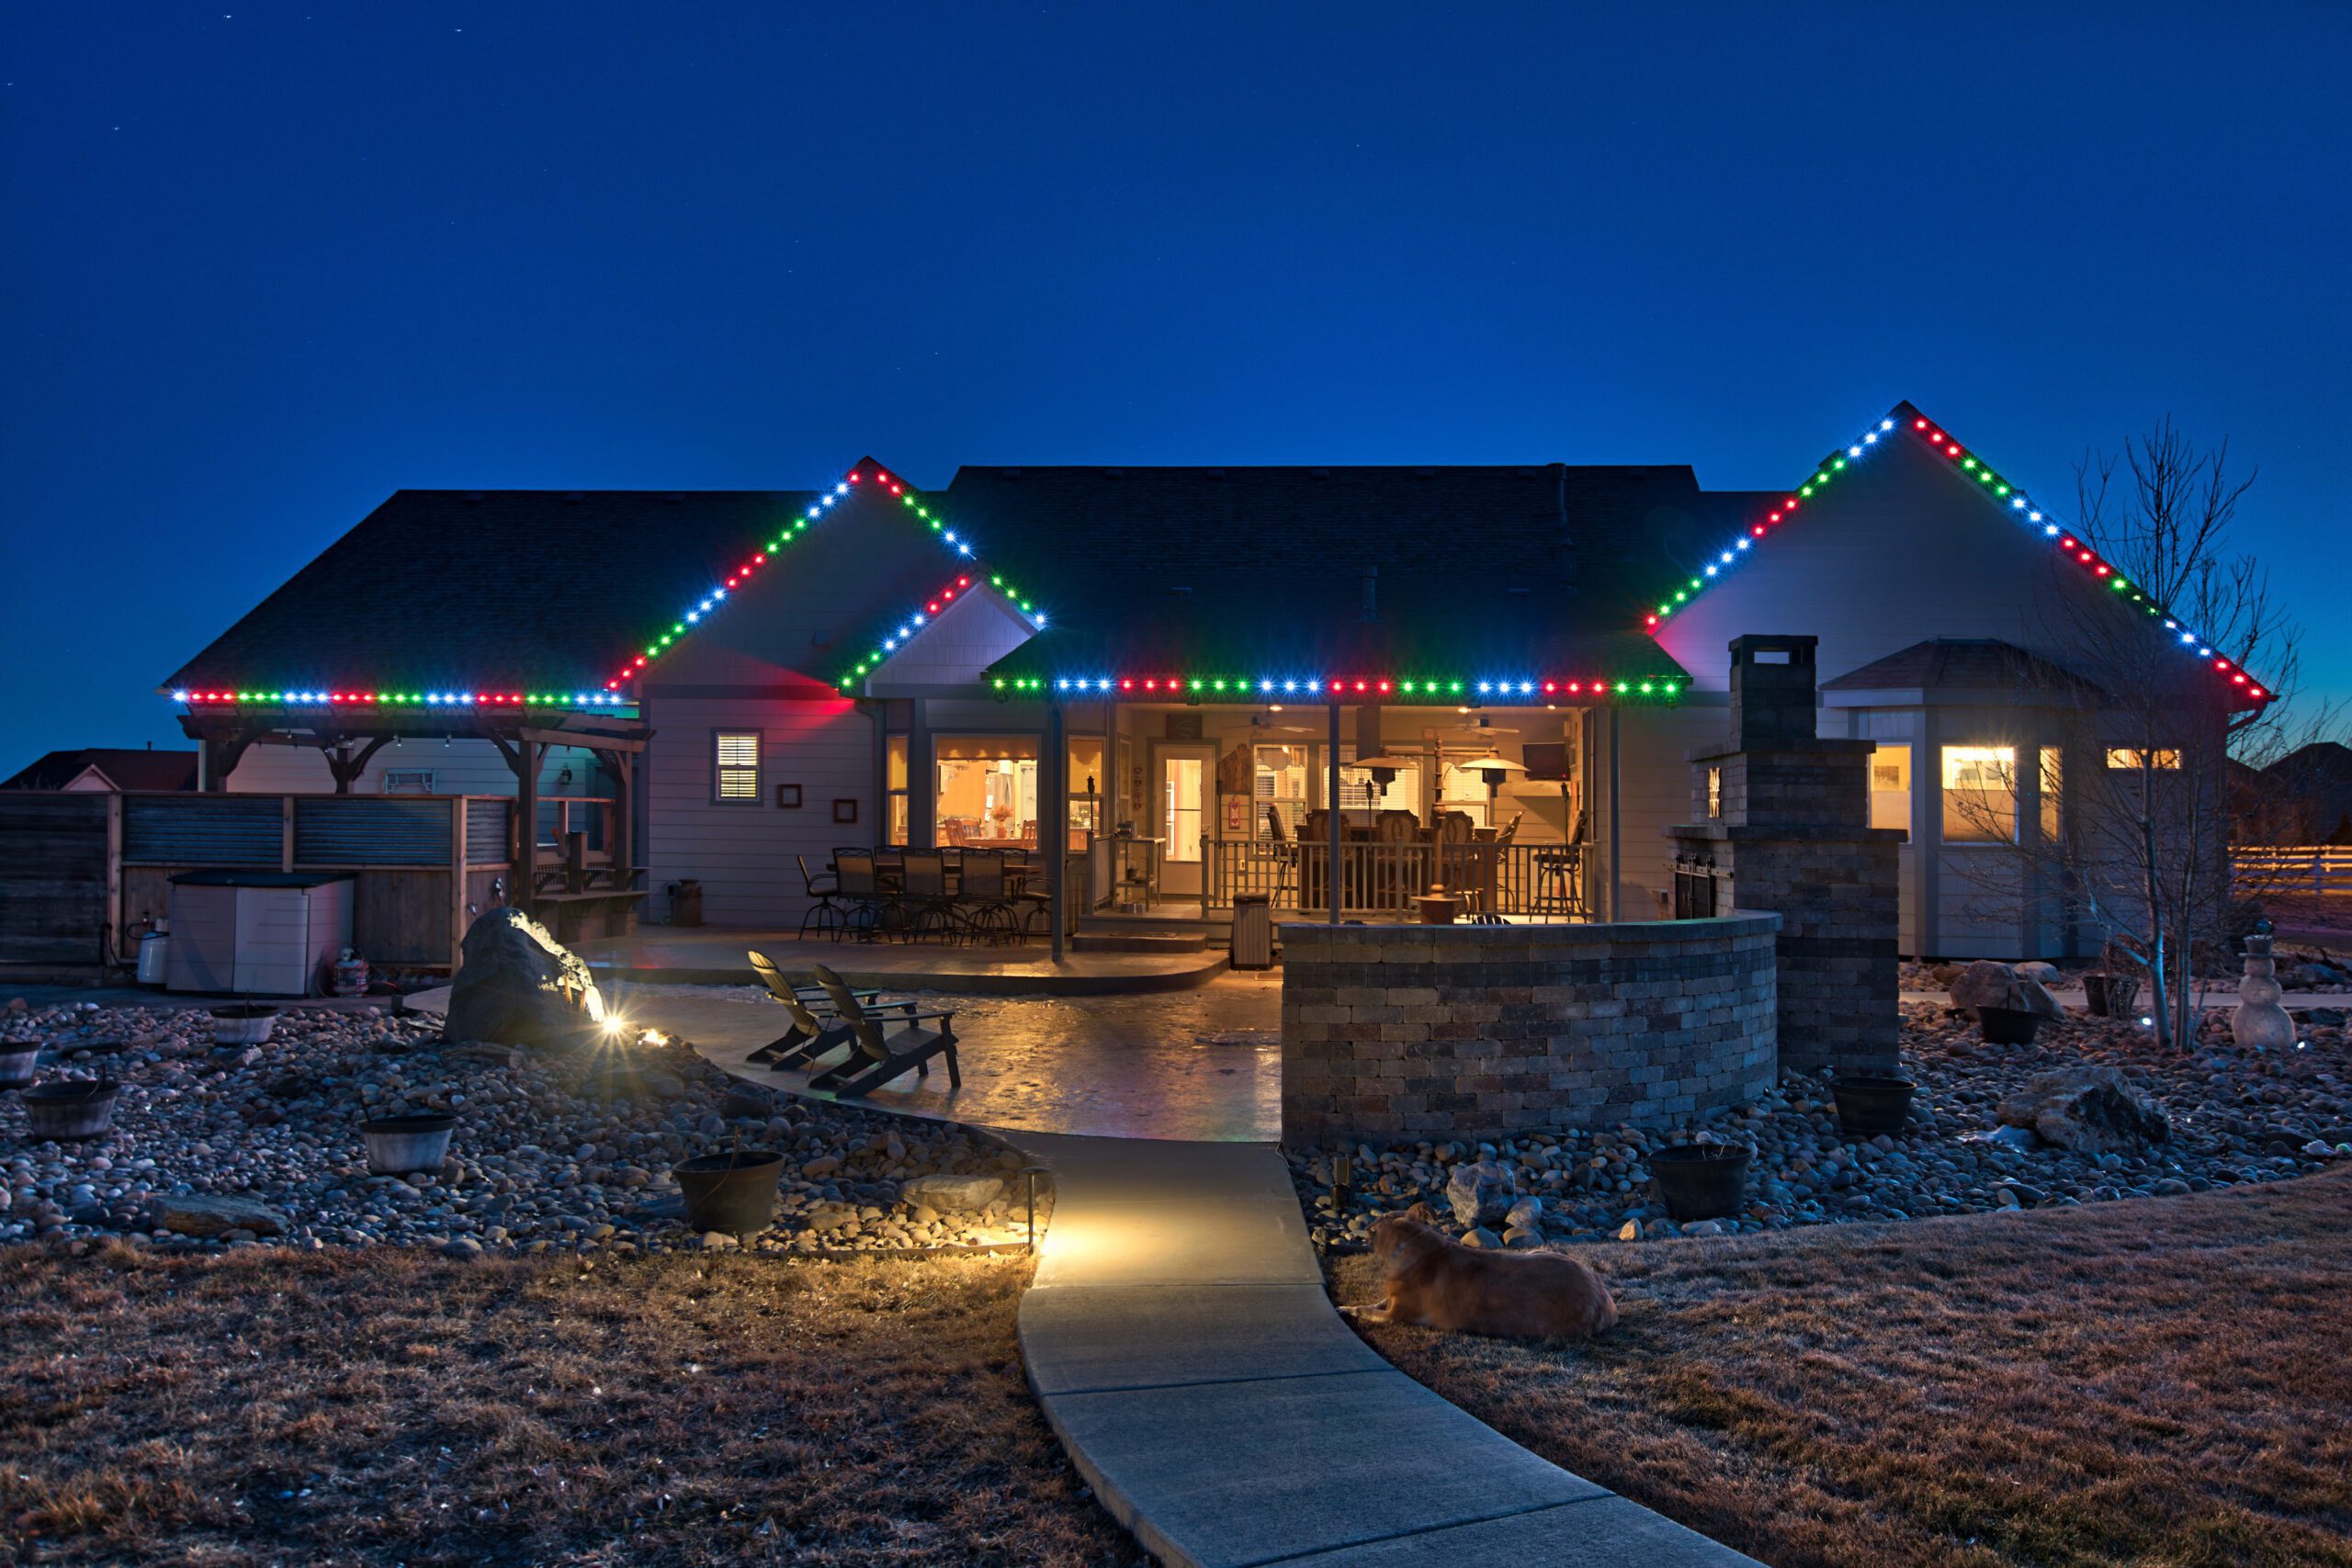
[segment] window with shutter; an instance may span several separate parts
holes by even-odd
[[[761,732],[755,731],[717,731],[714,735],[714,800],[719,803],[757,805],[761,798],[760,772]]]

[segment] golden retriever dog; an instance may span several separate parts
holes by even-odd
[[[1384,1216],[1373,1226],[1373,1251],[1385,1269],[1386,1298],[1375,1305],[1340,1309],[1361,1324],[1413,1324],[1455,1332],[1522,1338],[1582,1338],[1605,1331],[1617,1322],[1617,1310],[1606,1286],[1583,1261],[1562,1254],[1506,1252],[1468,1247],[1451,1239],[1432,1224],[1427,1205],[1418,1203],[1404,1213]]]

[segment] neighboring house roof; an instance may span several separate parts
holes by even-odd
[[[996,666],[1001,673],[1057,678],[1177,676],[1676,678],[1684,673],[1632,615],[1657,553],[1712,539],[1757,502],[1752,493],[1702,491],[1690,467],[1553,466],[1162,468],[964,467],[938,499],[944,512],[985,537],[993,559],[1019,564],[1023,588],[1052,616],[1046,629]]]
[[[2097,700],[2105,696],[2096,685],[2052,661],[2001,640],[1986,638],[1932,638],[1917,643],[1821,683],[1822,691],[1912,691],[2031,692]]]
[[[193,791],[197,785],[198,756],[194,750],[98,748],[51,751],[3,783],[0,789],[62,789],[86,772],[96,770],[112,789],[128,792]]]

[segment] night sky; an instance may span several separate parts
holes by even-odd
[[[2352,644],[2330,619],[2344,592],[2348,328],[2351,6],[1795,7],[1630,7],[1381,6],[268,5],[13,5],[0,18],[0,527],[10,694],[0,773],[54,746],[182,742],[156,683],[397,487],[808,487],[868,451],[929,484],[962,463],[1690,462],[1712,487],[1777,487],[1905,396],[2043,496],[2071,497],[2073,465],[2166,414],[2261,468],[2247,527],[2312,635],[2308,685],[2352,695]]]

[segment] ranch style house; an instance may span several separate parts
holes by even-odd
[[[399,491],[172,675],[162,688],[199,748],[206,793],[455,798],[479,867],[460,903],[580,901],[610,931],[677,914],[725,927],[796,929],[839,849],[905,845],[1042,855],[1063,925],[1109,908],[1211,924],[1261,895],[1285,919],[1405,919],[1431,884],[1452,884],[1472,910],[1510,919],[1659,919],[1704,878],[1665,831],[1716,811],[1689,757],[1723,735],[1733,637],[1752,633],[1816,640],[1819,736],[1872,740],[1871,826],[1900,829],[1900,948],[1914,956],[2023,958],[2095,952],[2100,935],[2022,845],[2068,833],[2058,781],[2117,762],[2075,720],[2099,680],[2056,630],[2060,612],[2102,599],[2177,649],[2184,714],[2241,708],[2269,694],[2116,573],[2027,490],[1908,401],[1863,422],[1784,490],[1704,490],[1689,466],[965,467],[933,491],[868,457],[816,490],[763,491]],[[2187,766],[2219,766],[2215,728],[2189,722]]]

